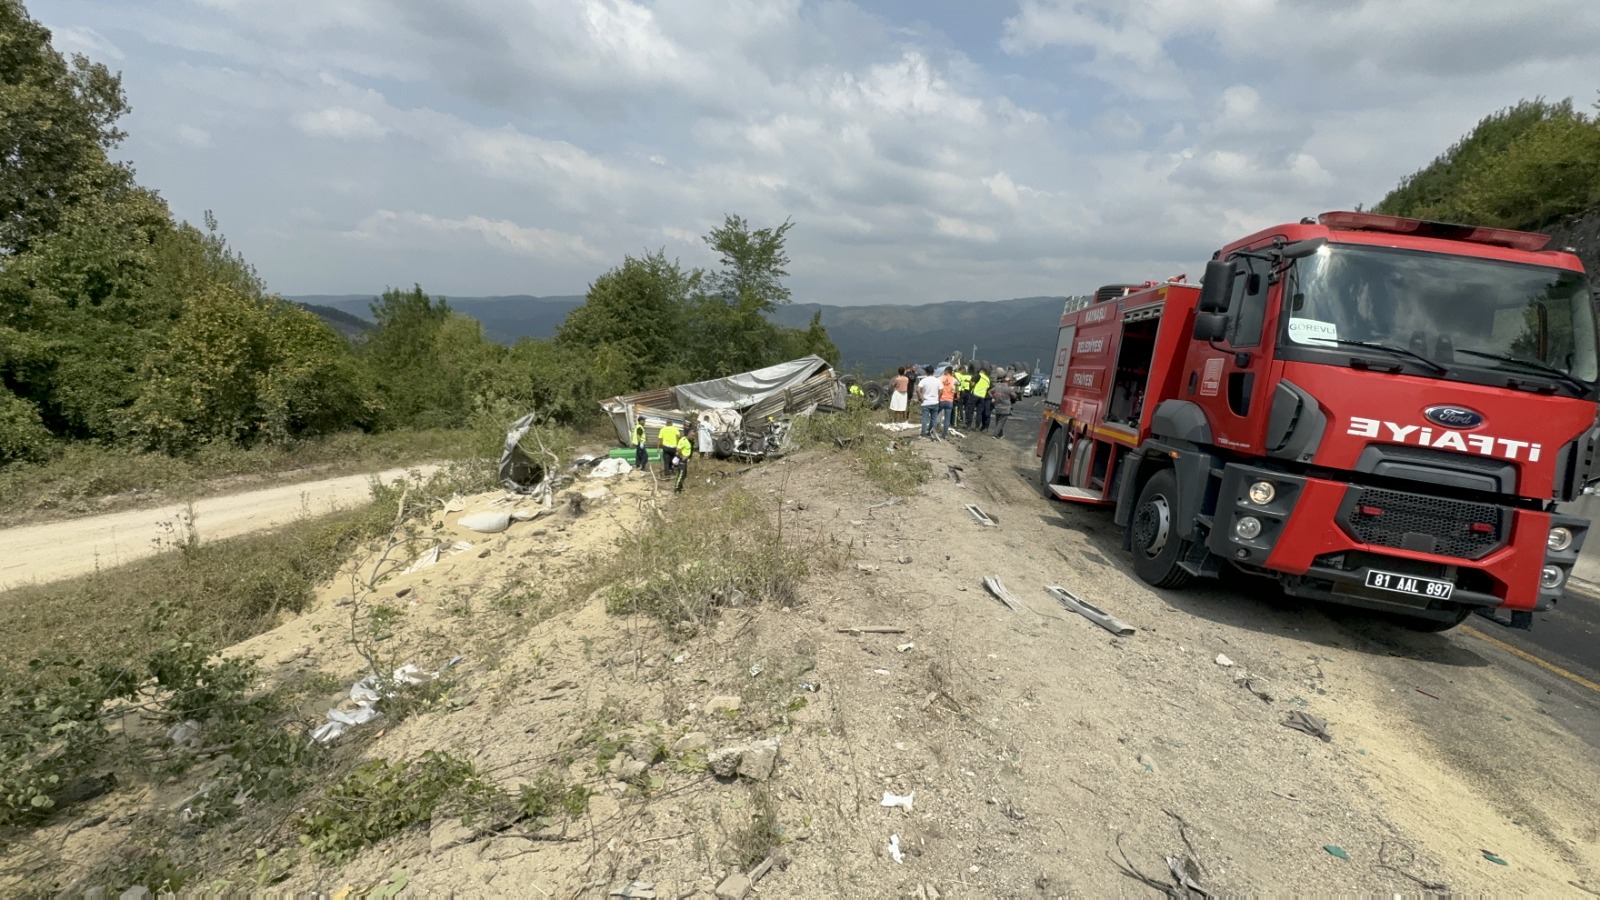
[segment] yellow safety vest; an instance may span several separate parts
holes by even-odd
[[[972,384],[972,377],[966,373],[959,373],[956,375],[958,390],[964,392],[970,391]]]
[[[852,383],[849,387],[849,393],[858,396],[864,396],[864,392],[858,383]]]
[[[661,428],[658,434],[658,446],[663,448],[676,447],[681,434],[678,426],[669,422]]]
[[[987,397],[991,384],[991,382],[987,373],[981,373],[978,377],[975,385],[973,389],[973,393],[976,397],[981,398]]]
[[[676,447],[679,458],[687,459],[692,455],[693,449],[692,443],[686,435],[677,441]]]
[[[642,422],[637,422],[633,431],[633,441],[635,446],[643,446],[646,440],[646,429]]]

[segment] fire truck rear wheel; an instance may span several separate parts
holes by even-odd
[[[1179,526],[1175,519],[1176,501],[1176,480],[1170,468],[1155,473],[1143,486],[1128,526],[1130,534],[1134,569],[1141,579],[1153,586],[1163,588],[1179,588],[1187,584],[1193,577],[1179,566],[1185,543],[1179,533]]]
[[[1089,489],[1089,472],[1090,458],[1094,444],[1089,438],[1081,438],[1075,443],[1071,459],[1071,469],[1069,477],[1069,483],[1073,488]]]
[[[1045,488],[1046,496],[1052,496],[1048,490],[1050,485],[1059,483],[1066,443],[1066,435],[1058,428],[1050,433],[1041,461],[1040,476],[1040,485]]]

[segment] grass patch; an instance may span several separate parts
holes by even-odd
[[[763,602],[792,605],[813,561],[830,558],[835,547],[794,534],[784,535],[780,512],[769,512],[754,496],[732,489],[720,496],[677,505],[671,522],[657,522],[638,534],[620,540],[615,555],[597,567],[578,588],[581,597],[603,586],[608,611],[617,615],[641,614],[654,617],[685,635],[693,634],[713,620],[719,607]]]
[[[877,427],[877,423],[885,421],[885,413],[852,403],[846,411],[835,413],[818,413],[798,419],[791,434],[799,446],[849,454],[861,468],[868,481],[889,495],[900,496],[912,494],[931,477],[932,467],[921,455],[913,450],[903,434],[897,436]]]
[[[751,808],[749,820],[733,830],[728,836],[724,858],[736,871],[747,871],[763,861],[781,844],[782,836],[778,825],[777,804],[770,785],[760,783],[751,792]]]

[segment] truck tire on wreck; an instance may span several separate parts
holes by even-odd
[[[1171,469],[1162,469],[1154,474],[1142,489],[1128,525],[1135,572],[1150,585],[1161,588],[1180,588],[1189,583],[1192,576],[1178,566],[1186,541],[1180,536],[1181,526],[1175,520],[1176,498],[1176,480]]]
[[[862,384],[862,388],[867,404],[874,409],[880,409],[887,403],[888,391],[884,384],[880,382],[867,382]]]
[[[1066,437],[1063,431],[1058,428],[1051,432],[1041,458],[1039,481],[1046,497],[1052,496],[1049,487],[1059,481],[1065,451]]]

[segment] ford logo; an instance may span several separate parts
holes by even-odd
[[[1470,429],[1482,425],[1485,418],[1482,414],[1469,408],[1451,405],[1439,405],[1426,408],[1423,412],[1426,419],[1438,425],[1453,429]]]

